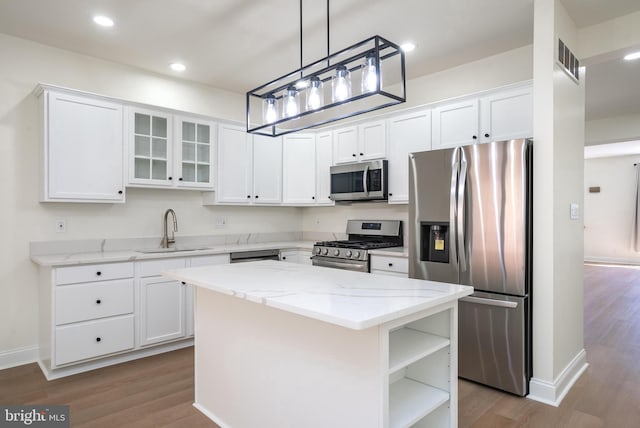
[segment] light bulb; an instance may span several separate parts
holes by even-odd
[[[264,122],[268,123],[272,123],[277,120],[276,99],[274,95],[270,94],[265,98],[264,105]]]
[[[286,88],[286,92],[284,96],[283,111],[283,117],[292,117],[297,115],[299,111],[298,102],[298,90],[292,85]]]
[[[377,90],[378,75],[377,68],[376,60],[376,56],[374,52],[371,52],[366,55],[362,73],[361,89],[362,93],[373,92]]]
[[[333,101],[338,102],[343,101],[351,97],[351,90],[350,73],[344,65],[340,65],[336,67],[336,74],[333,80]]]
[[[310,80],[309,88],[307,94],[307,110],[315,110],[319,108],[323,105],[324,101],[323,86],[322,82],[318,76],[312,76]]]

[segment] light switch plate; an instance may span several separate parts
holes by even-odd
[[[571,203],[570,206],[570,218],[573,220],[578,220],[579,218],[579,205],[576,203]]]

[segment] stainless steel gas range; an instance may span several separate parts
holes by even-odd
[[[348,220],[347,227],[348,240],[317,242],[314,246],[312,260],[313,266],[329,267],[364,272],[370,272],[369,250],[399,246],[403,246],[403,238],[402,221],[398,220]]]

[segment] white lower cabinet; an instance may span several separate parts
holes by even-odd
[[[393,276],[406,277],[408,276],[408,258],[404,256],[396,256],[398,257],[390,256],[374,255],[372,254],[370,259],[371,267],[371,274],[380,274]]]
[[[408,323],[391,328],[388,334],[389,353],[388,358],[388,427],[393,428],[418,427],[442,427],[457,426],[457,313],[455,305],[450,305],[444,309]]]
[[[302,264],[312,265],[311,257],[312,255],[312,250],[306,250],[297,249],[293,250],[280,250],[280,261]]]

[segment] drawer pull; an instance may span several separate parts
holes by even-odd
[[[101,338],[99,337],[97,337],[96,340],[96,342],[101,342]]]
[[[101,276],[102,275],[101,271],[97,271],[96,274],[97,276]]]
[[[101,299],[97,299],[96,302],[96,304],[101,304]]]
[[[388,263],[388,266],[391,267],[393,266],[393,263]]]
[[[186,282],[181,282],[182,285],[186,285]]]

